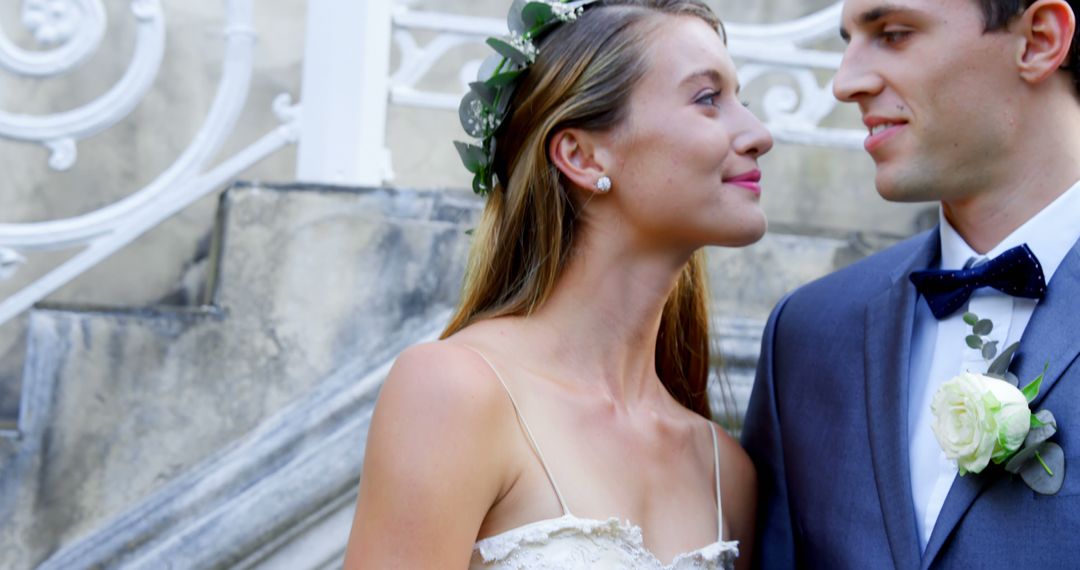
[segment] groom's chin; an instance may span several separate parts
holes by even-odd
[[[917,176],[905,175],[897,165],[884,164],[878,163],[875,178],[875,184],[878,194],[887,201],[901,203],[914,203],[939,201],[941,198],[935,188],[925,176]]]

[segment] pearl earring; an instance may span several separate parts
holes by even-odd
[[[596,185],[596,189],[601,193],[606,193],[610,191],[612,187],[612,181],[607,175],[603,175],[597,180]]]

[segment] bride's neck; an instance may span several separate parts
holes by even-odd
[[[541,349],[551,363],[561,370],[572,370],[578,382],[599,383],[598,388],[608,391],[613,401],[628,404],[653,395],[659,385],[655,369],[655,348],[663,308],[686,261],[652,258],[639,255],[628,256],[576,255],[569,260],[552,294],[540,309],[528,319],[536,324]]]

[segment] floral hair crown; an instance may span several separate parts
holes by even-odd
[[[486,43],[497,52],[484,61],[480,68],[477,81],[469,84],[470,89],[463,98],[459,107],[459,114],[462,125],[468,135],[479,140],[477,145],[458,141],[454,143],[467,170],[474,174],[472,188],[476,194],[484,196],[492,191],[494,179],[493,165],[495,150],[494,135],[508,114],[510,101],[522,75],[535,61],[538,51],[534,42],[547,32],[562,23],[575,21],[583,12],[584,7],[598,0],[515,0],[508,15],[509,38],[488,38]]]

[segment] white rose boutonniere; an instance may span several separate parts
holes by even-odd
[[[1007,368],[1019,343],[1012,345],[997,356],[996,342],[986,342],[984,336],[993,330],[991,322],[968,312],[963,319],[974,328],[966,340],[970,348],[981,349],[986,360],[994,359],[986,374],[966,372],[945,382],[934,395],[931,405],[934,420],[931,427],[939,444],[949,459],[955,461],[960,475],[982,472],[989,464],[1003,465],[1007,472],[1020,475],[1034,491],[1044,494],[1057,494],[1064,479],[1064,454],[1057,444],[1047,441],[1056,431],[1056,422],[1052,414],[1045,409],[1033,414],[1028,405],[1037,396],[1044,376],[1019,389],[1019,381]]]
[[[992,459],[1000,461],[1020,448],[1030,429],[1030,412],[1026,398],[1019,389],[1001,380],[974,373],[965,373],[946,382],[936,393],[930,406],[936,420],[932,427],[936,438],[949,459],[956,461],[960,474],[981,472]]]

